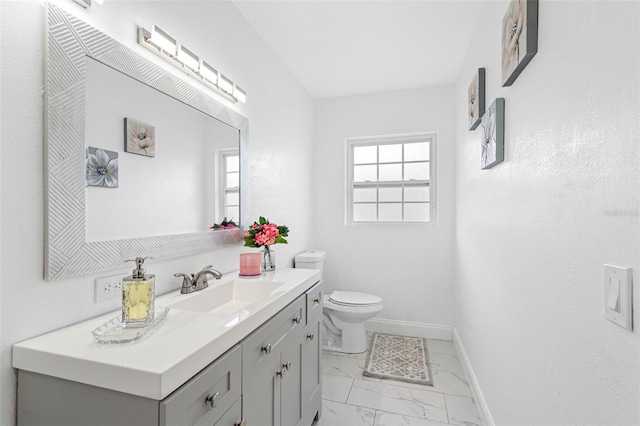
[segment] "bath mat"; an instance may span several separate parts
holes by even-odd
[[[426,339],[415,337],[411,337],[374,333],[371,339],[363,375],[367,377],[395,380],[429,386],[433,386],[433,380],[428,355]]]

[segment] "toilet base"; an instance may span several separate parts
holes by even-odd
[[[356,324],[351,324],[344,329],[340,330],[332,330],[333,327],[329,326],[325,323],[324,327],[323,350],[335,352],[348,353],[353,353],[353,354],[366,352],[368,349],[368,342],[366,332],[364,327],[364,323]],[[339,331],[339,333],[334,332]]]

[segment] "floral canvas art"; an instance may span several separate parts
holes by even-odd
[[[485,68],[479,68],[473,79],[468,90],[468,100],[469,130],[473,130],[477,128],[485,111]]]
[[[143,155],[150,157],[155,157],[155,130],[154,126],[142,122],[131,118],[124,118],[125,140],[125,152]]]
[[[511,86],[518,76],[537,52],[538,0],[512,0],[509,5],[502,22],[502,76],[503,86]]]
[[[488,109],[482,118],[481,125],[481,169],[489,169],[504,160],[504,126],[505,104],[504,98],[497,98]]]
[[[86,151],[86,186],[95,186],[111,188],[118,188],[118,153],[93,147],[88,147]]]

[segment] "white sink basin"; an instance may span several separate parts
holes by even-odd
[[[283,286],[284,282],[244,279],[237,278],[226,282],[218,283],[210,280],[208,288],[186,295],[179,295],[182,299],[168,305],[173,309],[210,313],[214,313],[222,315],[232,315],[246,310],[251,306],[261,301],[265,301],[281,293],[279,289]]]

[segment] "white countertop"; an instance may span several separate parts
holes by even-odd
[[[13,346],[13,367],[20,369],[159,400],[164,398],[298,297],[319,280],[319,270],[284,268],[267,273],[251,281],[276,281],[285,283],[275,295],[266,298],[243,312],[243,319],[234,325],[232,316],[175,309],[169,311],[166,318],[151,334],[138,341],[120,344],[98,344],[90,332],[119,314],[117,311],[30,339]],[[187,297],[194,297],[218,285],[218,281],[210,280],[210,288],[187,295],[181,295],[178,290],[156,298],[156,306],[168,306]],[[224,276],[220,284],[230,279],[238,279],[236,272]]]

